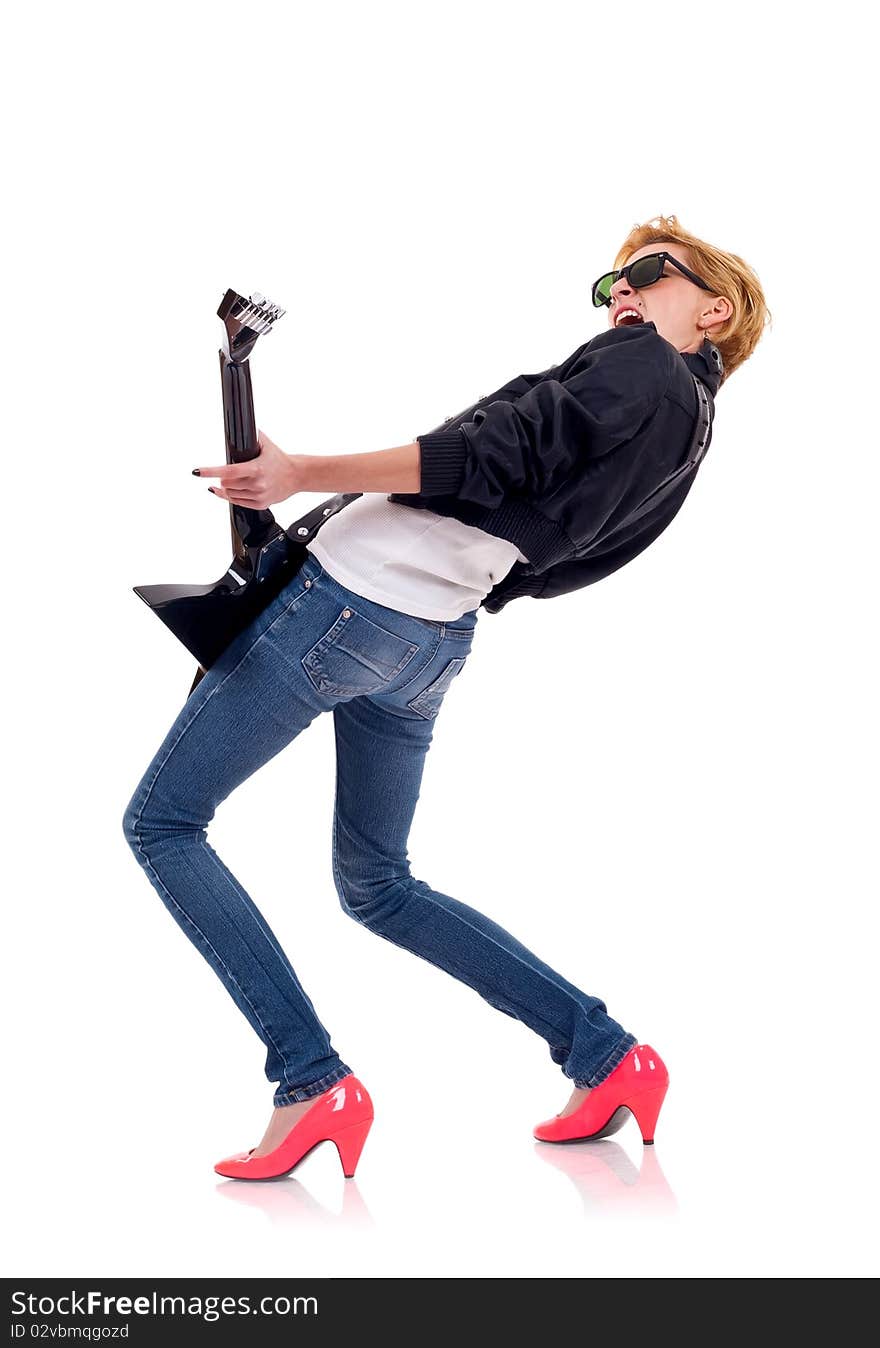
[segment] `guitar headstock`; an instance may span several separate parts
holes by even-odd
[[[228,345],[227,353],[230,359],[243,360],[248,356],[258,337],[270,331],[273,325],[286,311],[256,291],[249,297],[245,297],[230,289],[226,291],[217,312],[225,326]]]

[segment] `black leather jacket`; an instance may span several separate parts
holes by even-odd
[[[682,354],[659,334],[653,322],[605,331],[579,347],[562,363],[536,374],[523,374],[418,439],[421,453],[420,491],[416,494],[391,493],[388,500],[450,516],[513,542],[530,561],[516,564],[485,597],[481,606],[494,614],[518,596],[554,597],[602,579],[636,556],[668,526],[691,488],[693,474],[634,525],[617,531],[605,547],[602,540],[686,458],[699,414],[695,374],[714,397],[724,372],[720,352],[707,338],[698,352]]]

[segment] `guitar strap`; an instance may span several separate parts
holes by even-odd
[[[284,532],[293,542],[307,546],[325,521],[344,507],[364,494],[359,493],[341,493],[322,502],[296,521]]]
[[[685,461],[669,475],[649,496],[645,501],[592,546],[604,545],[609,537],[632,524],[654,508],[680,485],[684,478],[694,474],[706,451],[714,414],[714,400],[708,389],[698,377],[692,374],[698,398],[698,417]],[[294,542],[307,547],[327,519],[364,494],[358,493],[340,493],[320,503],[296,521],[284,532]],[[578,557],[589,555],[589,548]]]

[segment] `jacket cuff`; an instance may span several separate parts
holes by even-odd
[[[467,442],[460,428],[452,431],[439,431],[416,437],[420,447],[420,481],[419,494],[428,496],[455,495],[463,482],[467,453]]]

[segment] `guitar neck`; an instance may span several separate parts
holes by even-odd
[[[259,448],[255,418],[249,360],[232,360],[222,348],[219,353],[222,385],[224,426],[226,445],[226,462],[231,463],[246,462],[258,456]],[[244,571],[250,566],[248,548],[260,548],[279,527],[271,510],[253,510],[230,502],[231,531],[234,556]]]
[[[249,358],[259,336],[268,332],[285,311],[258,293],[246,297],[229,288],[224,294],[217,312],[225,327],[225,343],[219,352],[222,387],[227,463],[245,462],[258,456],[259,448],[253,405]],[[254,557],[269,540],[282,532],[270,510],[257,511],[230,503],[231,528],[235,567],[243,579],[249,580],[254,572]]]

